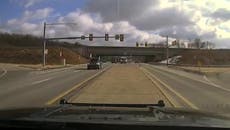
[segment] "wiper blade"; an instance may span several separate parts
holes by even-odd
[[[110,103],[112,104],[104,103],[71,103],[66,101],[68,100],[62,99],[61,99],[59,103],[59,104],[63,105],[65,104],[69,104],[71,105],[85,107],[83,106],[89,107],[87,106],[92,107],[126,107],[139,108],[143,108],[155,106],[158,107],[164,107],[165,105],[164,101],[163,100],[159,100],[158,103],[154,104],[114,104]]]

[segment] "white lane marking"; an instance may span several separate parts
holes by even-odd
[[[76,72],[75,73],[80,71],[81,70],[76,70],[72,72]]]
[[[85,64],[81,64],[81,65],[69,67],[55,69],[41,70],[34,73],[37,74],[41,74],[54,73],[59,73],[63,71],[66,71],[72,69],[78,68],[82,66],[83,65]]]
[[[215,87],[223,90],[226,91],[230,92],[230,89],[225,88],[219,85],[218,85],[206,80],[208,82],[202,81],[204,80],[199,80],[192,78],[188,76],[183,75],[176,73],[165,70],[162,71],[167,71],[167,72],[175,74],[179,76],[183,77],[196,81],[209,85],[213,87]],[[163,70],[160,68],[152,66],[150,69],[154,69],[152,68]],[[149,66],[151,66],[150,64]]]
[[[4,68],[2,68],[3,72],[0,76],[0,78],[4,76],[7,72],[8,71]]]
[[[41,83],[52,79],[53,78],[47,78],[47,79],[36,81],[32,83],[32,85]]]
[[[215,84],[209,80],[206,76],[207,75],[203,75],[203,78],[208,82],[212,84],[217,85]]]

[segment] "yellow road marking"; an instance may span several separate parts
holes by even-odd
[[[180,98],[189,106],[194,109],[199,109],[197,106],[192,103],[187,99],[184,97],[179,93],[173,89],[171,88],[173,87],[171,87],[162,81],[153,74],[149,72],[148,72],[150,76],[151,76],[159,82],[169,90],[175,94]],[[144,69],[147,71],[149,70]]]
[[[152,83],[156,85],[157,87],[161,92],[168,100],[170,104],[174,107],[181,107],[178,105],[179,104],[175,102],[171,97],[172,96],[168,96],[170,95],[164,90],[163,91],[163,87],[162,89],[161,87],[149,74],[145,69],[141,67],[141,69],[148,78],[149,79],[150,79]]]
[[[203,83],[216,88],[222,89],[222,90],[230,92],[230,89],[225,88],[219,85],[217,85],[207,81],[208,82],[206,82],[202,80],[198,80],[194,78],[188,77],[190,76],[183,75],[183,76],[180,74],[173,72],[167,71],[168,70],[164,70],[162,71],[166,71],[170,73],[172,73],[177,75],[181,77],[187,78],[198,82]],[[145,65],[152,67],[150,69],[154,70],[152,69],[157,67],[155,67],[148,64]],[[162,68],[156,68],[159,70],[162,70]]]
[[[68,94],[82,85],[92,79],[100,74],[109,68],[109,67],[105,68],[104,70],[100,71],[92,76],[83,81],[71,88],[64,92],[60,94],[54,98],[45,103],[45,105],[50,105],[56,102],[66,95]]]

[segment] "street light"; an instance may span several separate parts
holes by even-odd
[[[45,67],[46,63],[46,51],[47,53],[46,48],[46,39],[47,41],[46,36],[46,26],[49,25],[65,25],[72,24],[76,25],[76,23],[48,23],[44,22],[43,38],[43,67]]]

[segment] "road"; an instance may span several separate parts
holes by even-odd
[[[172,98],[172,99],[176,101],[179,105],[193,108],[207,111],[216,112],[230,112],[230,101],[228,98],[230,95],[230,90],[228,87],[217,85],[212,82],[208,79],[202,75],[199,75],[186,72],[172,69],[164,66],[157,66],[145,64],[143,64],[143,67],[147,69],[151,74],[159,79],[164,84],[168,87],[171,91],[167,91]]]
[[[73,102],[104,103],[155,103],[159,100],[164,100],[167,107],[179,107],[209,111],[220,112],[230,112],[230,100],[227,98],[230,97],[230,90],[229,86],[217,84],[209,77],[201,75],[194,74],[164,66],[159,66],[147,64],[107,64],[103,70],[86,70],[84,65],[77,66],[66,68],[56,69],[41,71],[23,68],[16,66],[8,66],[0,65],[0,89],[1,87],[0,95],[1,109],[12,107],[41,107],[53,105],[56,105],[59,100],[64,97],[68,99],[68,101]]]
[[[78,66],[67,68],[39,71],[31,69],[22,68],[17,66],[11,65],[12,66],[6,65],[0,65],[0,69],[8,71],[0,78],[0,100],[1,104],[0,107],[1,109],[8,108],[32,107],[40,107],[44,106],[47,101],[55,97],[61,93],[66,91],[70,89],[75,85],[81,82],[87,78],[97,73],[99,70],[86,70],[85,65]],[[0,74],[4,74],[2,70]]]
[[[226,88],[230,89],[230,84],[229,86],[230,82],[229,78],[230,76],[230,71],[229,70],[224,72],[218,73],[212,73],[207,75],[207,77],[210,81],[211,82],[214,84],[219,85],[217,86],[222,86]]]

